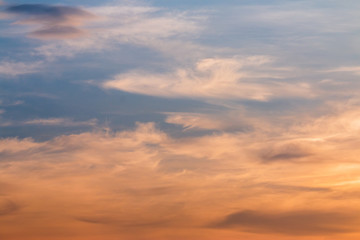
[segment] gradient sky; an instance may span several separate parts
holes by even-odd
[[[360,240],[360,57],[360,2],[356,0],[272,0],[216,0],[80,1],[19,0],[0,3],[0,240],[270,240]]]

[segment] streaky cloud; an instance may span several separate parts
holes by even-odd
[[[273,70],[270,64],[272,61],[271,57],[265,56],[257,56],[241,57],[235,56],[232,58],[208,58],[199,60],[193,68],[177,68],[173,72],[166,74],[152,74],[147,72],[135,71],[118,75],[111,79],[104,82],[101,86],[106,89],[115,89],[133,93],[162,97],[171,98],[209,99],[236,100],[247,99],[259,101],[267,101],[272,98],[279,98],[288,96],[295,97],[312,98],[314,94],[309,84],[301,83],[295,83],[291,84],[284,82],[278,80],[286,77],[287,71],[279,72],[275,67]],[[277,79],[265,83],[260,80],[265,78],[272,79]],[[262,69],[269,71],[265,74],[262,74],[258,69]]]
[[[67,38],[79,37],[85,34],[85,31],[71,26],[53,26],[49,27],[46,27],[32,32],[29,36],[37,38],[57,39],[60,36]]]
[[[94,126],[97,124],[97,120],[96,119],[92,119],[87,121],[75,121],[71,119],[63,118],[46,118],[44,119],[36,119],[30,120],[23,122],[23,124],[28,125],[34,125],[61,126]]]
[[[213,227],[226,228],[238,228],[247,231],[261,233],[267,232],[270,233],[279,233],[289,235],[325,235],[340,233],[352,232],[356,231],[355,227],[358,221],[357,216],[353,214],[347,214],[336,212],[308,211],[310,210],[283,212],[273,213],[269,213],[258,211],[245,210],[240,212],[233,213],[229,215],[223,220],[213,225]]]

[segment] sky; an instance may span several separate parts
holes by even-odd
[[[137,0],[73,1],[25,0],[11,1],[0,1],[0,240],[250,240],[355,240],[360,238],[360,138],[360,57],[360,2],[356,0],[339,1],[335,0],[223,0]]]

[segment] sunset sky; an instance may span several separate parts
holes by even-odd
[[[92,0],[25,0],[0,2],[0,240],[356,240],[360,240],[360,1],[354,0],[113,0],[98,1]]]

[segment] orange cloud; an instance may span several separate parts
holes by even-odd
[[[55,236],[60,239],[137,239],[146,237],[150,239],[235,239],[244,238],[254,240],[271,238],[294,240],[299,235],[307,235],[309,239],[320,239],[315,236],[337,236],[342,239],[352,239],[347,234],[358,234],[358,218],[356,213],[360,207],[358,202],[359,166],[355,163],[357,150],[351,147],[354,143],[351,136],[345,134],[347,141],[340,142],[325,138],[321,141],[310,140],[315,132],[295,127],[279,133],[275,138],[272,133],[244,132],[221,133],[175,139],[156,128],[153,123],[137,124],[137,129],[115,133],[93,132],[58,137],[48,141],[36,142],[30,139],[1,139],[0,144],[0,212],[0,234],[7,239],[44,239]]]

